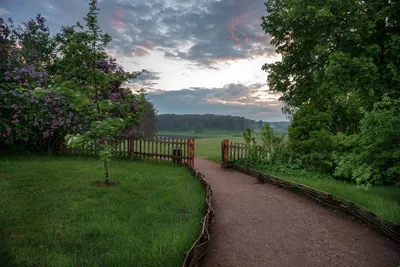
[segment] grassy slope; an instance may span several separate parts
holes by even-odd
[[[110,162],[111,181],[119,184],[113,188],[100,188],[90,185],[93,180],[102,179],[103,173],[101,162],[96,159],[67,157],[54,158],[48,157],[32,158],[28,157],[12,158],[0,157],[0,240],[0,261],[8,257],[15,266],[173,266],[179,266],[183,259],[183,254],[191,245],[199,231],[204,199],[204,192],[199,182],[192,177],[186,168],[169,164],[157,164],[116,160]],[[5,262],[0,262],[1,267]]]

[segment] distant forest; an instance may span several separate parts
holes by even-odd
[[[265,122],[252,120],[243,117],[226,115],[204,114],[205,115],[193,114],[180,115],[172,114],[162,114],[157,116],[157,121],[156,125],[157,131],[190,131],[201,132],[205,130],[205,129],[222,130],[243,131],[248,128],[255,130],[256,129],[260,129]],[[285,121],[280,122],[270,122],[271,127],[276,129],[287,130],[289,126],[289,122]]]

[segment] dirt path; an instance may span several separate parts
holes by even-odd
[[[295,266],[395,266],[400,266],[400,245],[343,215],[338,214],[320,205],[305,197],[283,189],[270,185],[258,183],[255,178],[230,170],[222,170],[218,164],[196,157],[195,167],[206,176],[206,180],[213,186],[214,198],[213,203],[216,215],[212,230],[212,239],[204,266],[209,267],[224,266],[228,267]]]

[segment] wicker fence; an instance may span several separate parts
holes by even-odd
[[[307,186],[269,175],[241,166],[236,165],[230,162],[227,167],[239,171],[257,178],[260,182],[268,183],[293,190],[306,195],[326,206],[343,211],[350,215],[354,216],[376,230],[385,234],[394,240],[400,243],[400,225],[385,219],[371,211],[364,208],[342,198]]]
[[[194,165],[194,152],[195,142],[194,138],[178,138],[170,137],[156,136],[149,138],[117,137],[112,140],[108,141],[109,145],[113,148],[113,156],[118,157],[135,159],[142,159],[167,160],[175,162],[173,163],[187,164],[192,168]],[[99,143],[92,143],[87,145],[83,148],[75,149],[68,149],[67,154],[96,155],[99,153]]]
[[[192,175],[199,179],[205,189],[206,193],[206,200],[204,206],[204,216],[201,221],[201,230],[199,236],[188,251],[185,254],[184,262],[182,267],[198,267],[200,263],[204,258],[207,252],[208,246],[210,239],[210,231],[211,227],[214,217],[214,212],[212,208],[212,189],[210,185],[204,180],[204,176],[193,168],[190,168]]]
[[[282,187],[292,189],[308,196],[327,206],[344,211],[349,214],[356,217],[367,224],[371,226],[376,230],[385,234],[394,240],[400,243],[400,225],[396,223],[387,220],[371,211],[364,208],[342,198],[307,186],[269,175],[241,166],[236,165],[235,161],[246,158],[248,157],[250,148],[246,144],[240,143],[231,143],[227,140],[223,140],[221,145],[222,151],[222,168],[231,168],[258,178],[261,182],[273,184]],[[256,150],[257,155],[260,156],[261,148],[259,145]]]

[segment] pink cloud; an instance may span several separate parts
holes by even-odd
[[[124,27],[125,23],[121,21],[112,20],[111,22],[112,26],[116,28],[120,28]]]
[[[148,49],[152,49],[153,45],[152,41],[150,40],[145,40],[144,43],[144,47]]]
[[[112,8],[110,16],[111,20],[111,25],[115,28],[121,28],[125,26],[125,22],[124,24],[123,19],[125,16],[124,11],[118,7],[117,7],[113,9]]]
[[[124,16],[124,12],[121,8],[117,7],[113,9],[112,10],[111,12],[112,16],[119,18],[123,18]]]
[[[143,48],[139,47],[137,47],[135,51],[135,55],[139,57],[145,56],[149,54],[147,50]]]

